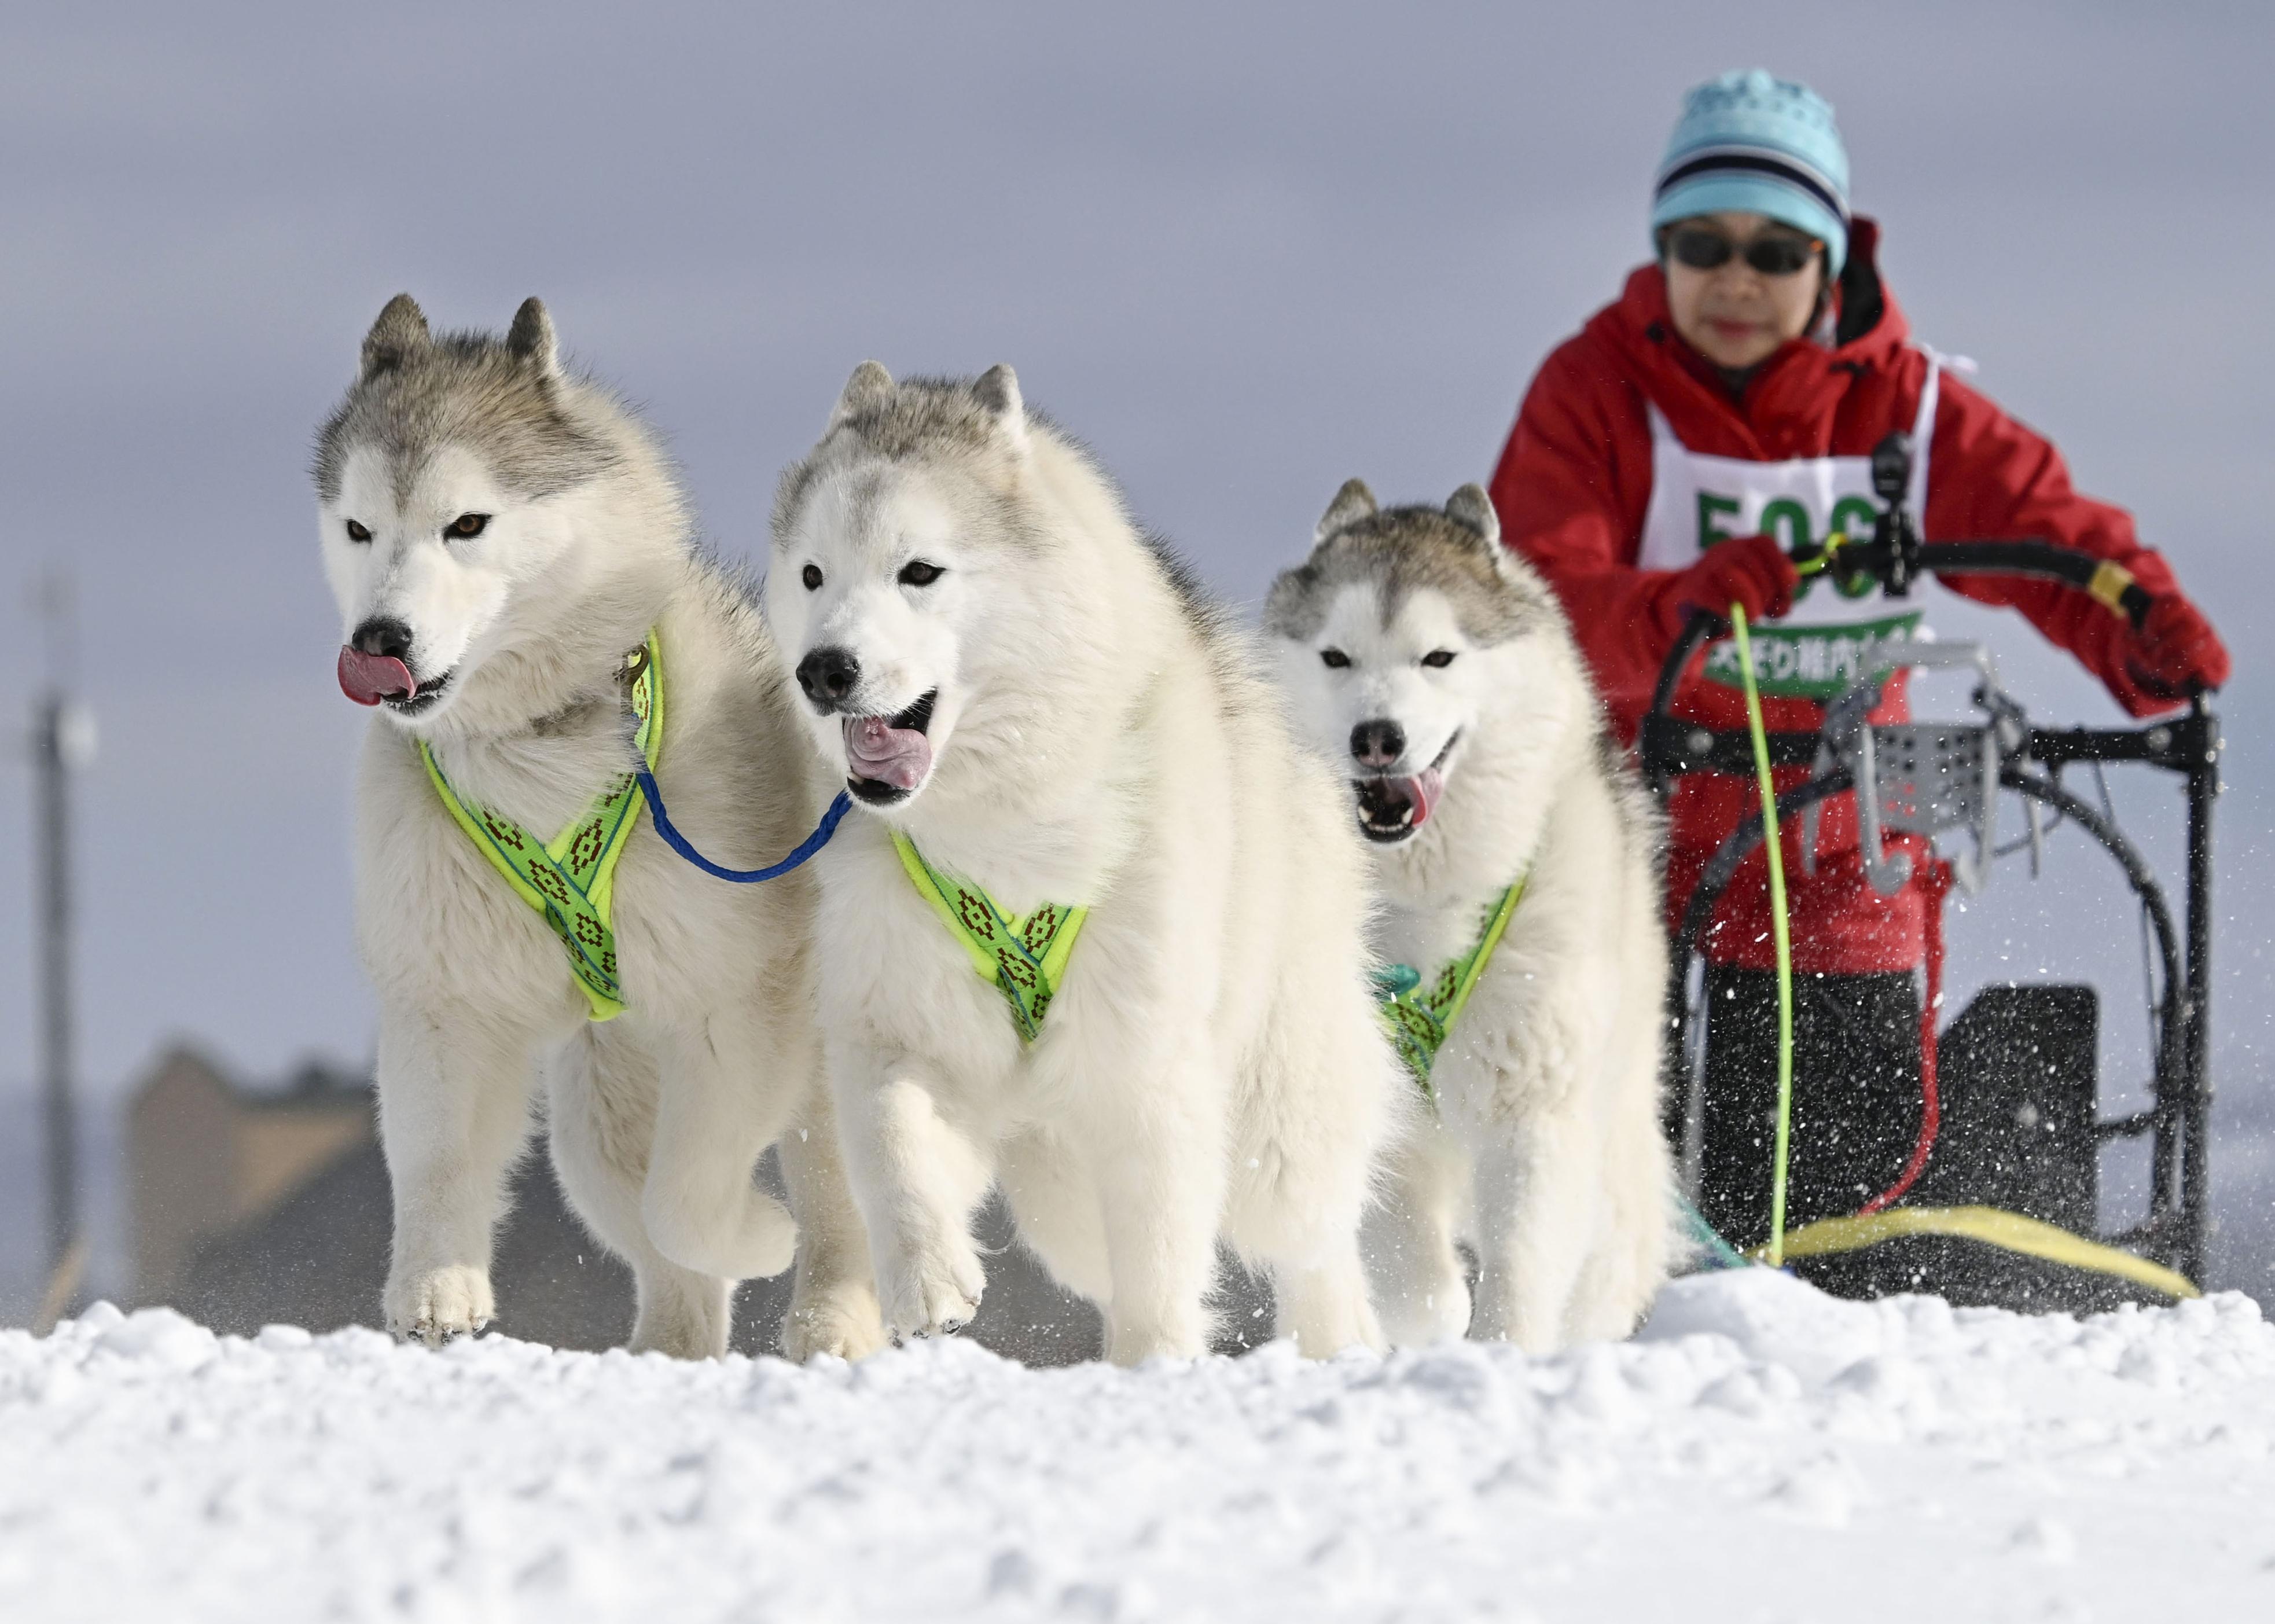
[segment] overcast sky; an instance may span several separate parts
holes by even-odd
[[[1980,385],[2061,442],[2083,487],[2130,505],[2236,646],[2218,1023],[2234,1166],[2275,1170],[2241,1129],[2266,1121],[2271,813],[2266,456],[2275,352],[2264,291],[2275,257],[2265,71],[2275,59],[2275,10],[2261,5],[1590,5],[1191,7],[1152,2],[1111,19],[1079,7],[10,6],[0,24],[0,675],[21,714],[38,680],[38,642],[19,589],[43,561],[68,564],[80,586],[79,682],[102,720],[103,754],[83,782],[85,1061],[91,1091],[113,1096],[172,1034],[192,1034],[248,1072],[369,1051],[373,1012],[348,948],[347,764],[363,720],[332,679],[338,631],[317,563],[306,449],[380,305],[408,288],[439,324],[503,326],[524,295],[545,296],[568,348],[641,403],[681,457],[711,540],[730,555],[757,551],[775,473],[809,442],[853,363],[873,355],[900,373],[1016,365],[1026,392],[1098,448],[1141,510],[1230,596],[1253,600],[1346,476],[1411,499],[1485,476],[1530,372],[1641,257],[1647,183],[1685,85],[1756,63],[1813,82],[1838,108],[1861,209],[1885,222],[1888,279],[1924,336],[1981,361]],[[2008,879],[1954,933],[1956,977],[2052,966],[2105,980],[2112,1033],[2138,1046],[2132,917],[2082,857],[2050,888]],[[0,777],[1,1089],[30,1076],[26,779],[15,751]],[[2016,623],[1999,646],[2017,687],[2044,715],[2106,720],[2114,708]],[[2145,834],[2178,825],[2169,786],[2135,782],[2118,794]]]

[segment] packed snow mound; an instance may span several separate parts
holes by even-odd
[[[364,1330],[219,1339],[171,1311],[95,1309],[45,1340],[0,1333],[0,1617],[14,1620],[843,1620],[996,1619],[2018,1620],[2275,1617],[2275,1332],[2241,1295],[2084,1320],[1953,1309],[1935,1298],[1844,1303],[1766,1270],[1678,1281],[1638,1339],[1544,1359],[1474,1343],[1309,1364],[1279,1344],[1239,1359],[1031,1371],[955,1340],[891,1351],[858,1366],[565,1353],[495,1337],[427,1352]]]

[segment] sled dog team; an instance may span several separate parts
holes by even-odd
[[[1137,524],[1092,456],[1026,404],[1008,366],[968,381],[896,380],[873,362],[855,370],[815,446],[781,478],[761,601],[696,547],[689,508],[654,438],[609,392],[563,366],[545,307],[527,300],[504,336],[435,333],[405,295],[382,311],[315,456],[324,559],[343,616],[342,687],[374,709],[356,790],[358,936],[382,1004],[377,1087],[396,1222],[384,1313],[397,1334],[440,1341],[491,1319],[490,1239],[538,1098],[559,1182],[581,1220],[637,1276],[633,1348],[695,1357],[724,1351],[735,1282],[795,1267],[783,1351],[847,1356],[968,1322],[986,1283],[971,1223],[992,1188],[1049,1273],[1100,1308],[1114,1361],[1204,1352],[1220,1243],[1272,1282],[1280,1330],[1310,1355],[1475,1333],[1541,1350],[1631,1330],[1675,1252],[1672,1167],[1657,1124],[1662,986],[1655,812],[1613,745],[1561,609],[1508,548],[1479,487],[1433,505],[1383,508],[1356,479],[1334,496],[1306,555],[1272,586],[1261,638],[1236,624]],[[853,804],[814,860],[768,883],[728,884],[684,860],[658,833],[658,807],[705,858],[733,870],[774,864],[807,838],[843,792]],[[788,1208],[755,1176],[775,1146]]]

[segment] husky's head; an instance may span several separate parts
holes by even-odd
[[[1364,482],[1355,479],[1344,484],[1319,522],[1311,557],[1277,578],[1267,598],[1264,622],[1278,644],[1299,725],[1350,775],[1359,828],[1371,841],[1389,845],[1407,841],[1424,827],[1493,713],[1531,694],[1561,690],[1571,664],[1566,628],[1544,585],[1500,543],[1497,516],[1481,487],[1465,484],[1440,509],[1425,505],[1380,509]]]
[[[585,528],[578,500],[594,495],[594,481],[647,459],[637,431],[596,389],[563,376],[548,311],[534,297],[523,303],[503,340],[487,334],[432,334],[417,304],[405,293],[388,303],[363,342],[358,378],[319,434],[314,466],[324,561],[344,623],[338,678],[347,697],[419,728],[456,703],[478,668],[504,652],[544,646],[572,590],[591,591],[582,570],[556,569]]]
[[[865,361],[851,376],[814,451],[783,473],[773,516],[773,554],[765,592],[769,622],[805,699],[810,729],[826,759],[841,764],[850,792],[873,807],[905,803],[926,787],[994,656],[981,623],[1010,618],[1025,589],[1013,563],[1034,541],[1024,491],[1031,429],[1014,373],[1001,365],[970,382],[916,379],[897,384],[880,364]]]

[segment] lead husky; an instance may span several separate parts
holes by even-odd
[[[1562,616],[1542,583],[1505,547],[1485,492],[1465,485],[1444,506],[1379,510],[1364,483],[1346,483],[1319,525],[1311,558],[1274,582],[1266,608],[1298,711],[1319,743],[1342,755],[1385,903],[1375,940],[1403,993],[1394,1011],[1411,1035],[1402,1046],[1439,1113],[1397,1158],[1394,1194],[1370,1228],[1369,1254],[1387,1329],[1395,1341],[1458,1336],[1473,1321],[1455,1233],[1466,1227],[1480,1258],[1474,1330],[1538,1350],[1629,1332],[1669,1267],[1674,1175],[1659,1125],[1660,1013],[1667,963],[1656,874],[1657,813],[1612,751],[1589,679]]]
[[[784,1349],[858,1356],[881,1341],[859,1227],[836,1163],[804,964],[812,897],[803,880],[737,888],[706,877],[668,851],[640,812],[629,707],[662,723],[642,735],[669,807],[695,840],[727,862],[771,860],[805,835],[819,801],[760,622],[730,582],[696,555],[681,493],[646,432],[601,388],[561,370],[552,324],[538,299],[523,304],[507,336],[433,335],[407,294],[388,304],[363,344],[359,376],[321,433],[315,465],[324,558],[346,631],[339,676],[350,697],[377,708],[358,772],[356,847],[359,938],[382,1003],[377,1080],[396,1227],[383,1310],[392,1330],[432,1341],[478,1330],[494,1312],[488,1258],[506,1171],[525,1137],[534,1061],[543,1075],[554,1165],[586,1225],[635,1270],[639,1303],[631,1345],[690,1357],[724,1351],[731,1282],[787,1267],[799,1231],[752,1178],[755,1159],[775,1140],[804,1231]],[[549,866],[533,850],[576,827]],[[530,865],[517,883],[485,854]],[[612,875],[602,854],[623,831]]]
[[[782,477],[766,599],[780,654],[808,696],[808,737],[871,815],[850,819],[824,860],[817,936],[823,1017],[846,1161],[870,1236],[887,1326],[900,1336],[950,1331],[974,1313],[984,1280],[969,1220],[992,1180],[1000,1180],[1026,1242],[1060,1280],[1101,1305],[1115,1361],[1202,1353],[1218,1234],[1274,1277],[1281,1329],[1313,1355],[1379,1340],[1357,1243],[1374,1158],[1404,1105],[1402,1082],[1372,1008],[1364,942],[1364,855],[1328,767],[1297,745],[1248,644],[1134,528],[1113,487],[1084,452],[1025,406],[1008,366],[971,381],[895,381],[870,362],[855,371],[817,448]]]

